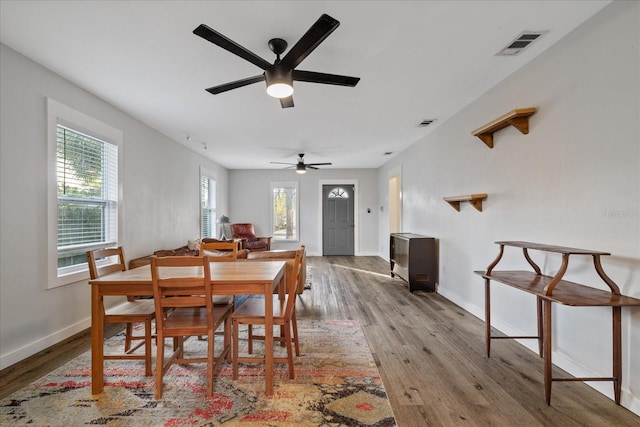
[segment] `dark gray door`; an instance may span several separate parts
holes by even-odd
[[[323,255],[354,255],[354,185],[323,185]]]

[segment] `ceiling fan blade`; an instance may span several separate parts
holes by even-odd
[[[290,69],[294,68],[298,65],[327,37],[340,25],[339,21],[324,13],[288,52],[280,63]]]
[[[200,24],[197,28],[193,30],[193,33],[228,51],[254,64],[264,70],[265,70],[273,65],[260,57],[204,24]]]
[[[347,76],[324,73],[298,70],[293,70],[293,80],[307,82],[328,84],[353,87],[356,86],[360,79],[361,78]]]
[[[332,163],[310,163],[306,164],[306,166],[319,166],[332,165]]]
[[[282,108],[289,108],[294,107],[294,104],[292,96],[291,96],[284,98],[280,98],[280,101]]]
[[[265,80],[264,75],[255,76],[220,85],[208,88],[205,90],[212,94],[217,94],[245,86]]]
[[[315,170],[319,170],[320,169],[316,167],[308,164],[306,164],[305,167],[311,169]]]
[[[296,165],[295,163],[291,163],[277,162],[269,162],[272,164],[278,164],[287,165],[291,165],[295,166]]]

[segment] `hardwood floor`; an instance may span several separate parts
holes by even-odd
[[[545,404],[541,360],[537,355],[512,340],[500,340],[492,345],[492,356],[489,360],[484,354],[484,322],[437,294],[429,293],[409,293],[406,285],[398,278],[390,278],[387,263],[378,257],[307,257],[307,264],[312,267],[312,289],[304,292],[297,305],[298,319],[357,319],[361,324],[385,385],[399,426],[574,426],[639,426],[640,418],[583,383],[575,382],[554,382],[551,406]],[[89,348],[90,338],[88,333],[83,333],[0,372],[0,398],[6,396]],[[563,375],[558,369],[554,375]]]

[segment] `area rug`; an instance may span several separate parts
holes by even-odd
[[[296,380],[289,380],[286,365],[277,364],[273,397],[266,397],[264,393],[263,365],[241,365],[239,381],[231,380],[231,366],[224,364],[215,381],[213,398],[205,397],[205,366],[196,364],[172,367],[165,377],[162,400],[154,400],[154,378],[144,376],[144,365],[138,361],[107,361],[105,368],[105,391],[99,395],[91,395],[90,352],[84,354],[30,385],[0,401],[0,425],[23,426],[56,426],[65,427],[85,425],[128,426],[333,426],[395,426],[395,420],[378,371],[358,322],[351,320],[299,322],[301,355],[295,359]],[[206,342],[191,338],[186,343],[187,350],[195,353],[206,349]],[[107,340],[106,350],[122,347],[123,339],[121,334]],[[254,351],[262,344],[256,341]],[[285,350],[276,345],[278,353]],[[240,345],[245,346],[246,340],[241,340]]]
[[[313,268],[309,266],[307,266],[306,271],[306,278],[304,286],[304,289],[311,289],[313,272]]]

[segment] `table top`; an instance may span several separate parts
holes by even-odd
[[[553,294],[548,296],[545,292],[545,288],[553,279],[553,277],[542,275],[538,275],[532,272],[524,271],[495,271],[488,275],[483,271],[475,271],[474,273],[479,275],[486,279],[490,279],[535,295],[547,300],[565,305],[574,306],[640,306],[640,299],[622,295],[617,295],[606,290],[602,290],[584,285],[564,280],[561,280],[553,290]]]
[[[283,270],[286,263],[285,261],[255,261],[250,262],[210,262],[212,282],[220,284],[229,283],[253,283],[260,284],[273,282]],[[130,283],[152,285],[150,265],[146,265],[129,270],[114,273],[89,281],[89,285],[100,285]],[[160,270],[162,277],[191,277],[203,275],[203,267],[183,267],[171,268],[167,267]]]
[[[556,253],[567,254],[592,255],[611,255],[607,252],[589,250],[544,244],[522,241],[496,241],[495,243],[500,245],[524,248]]]

